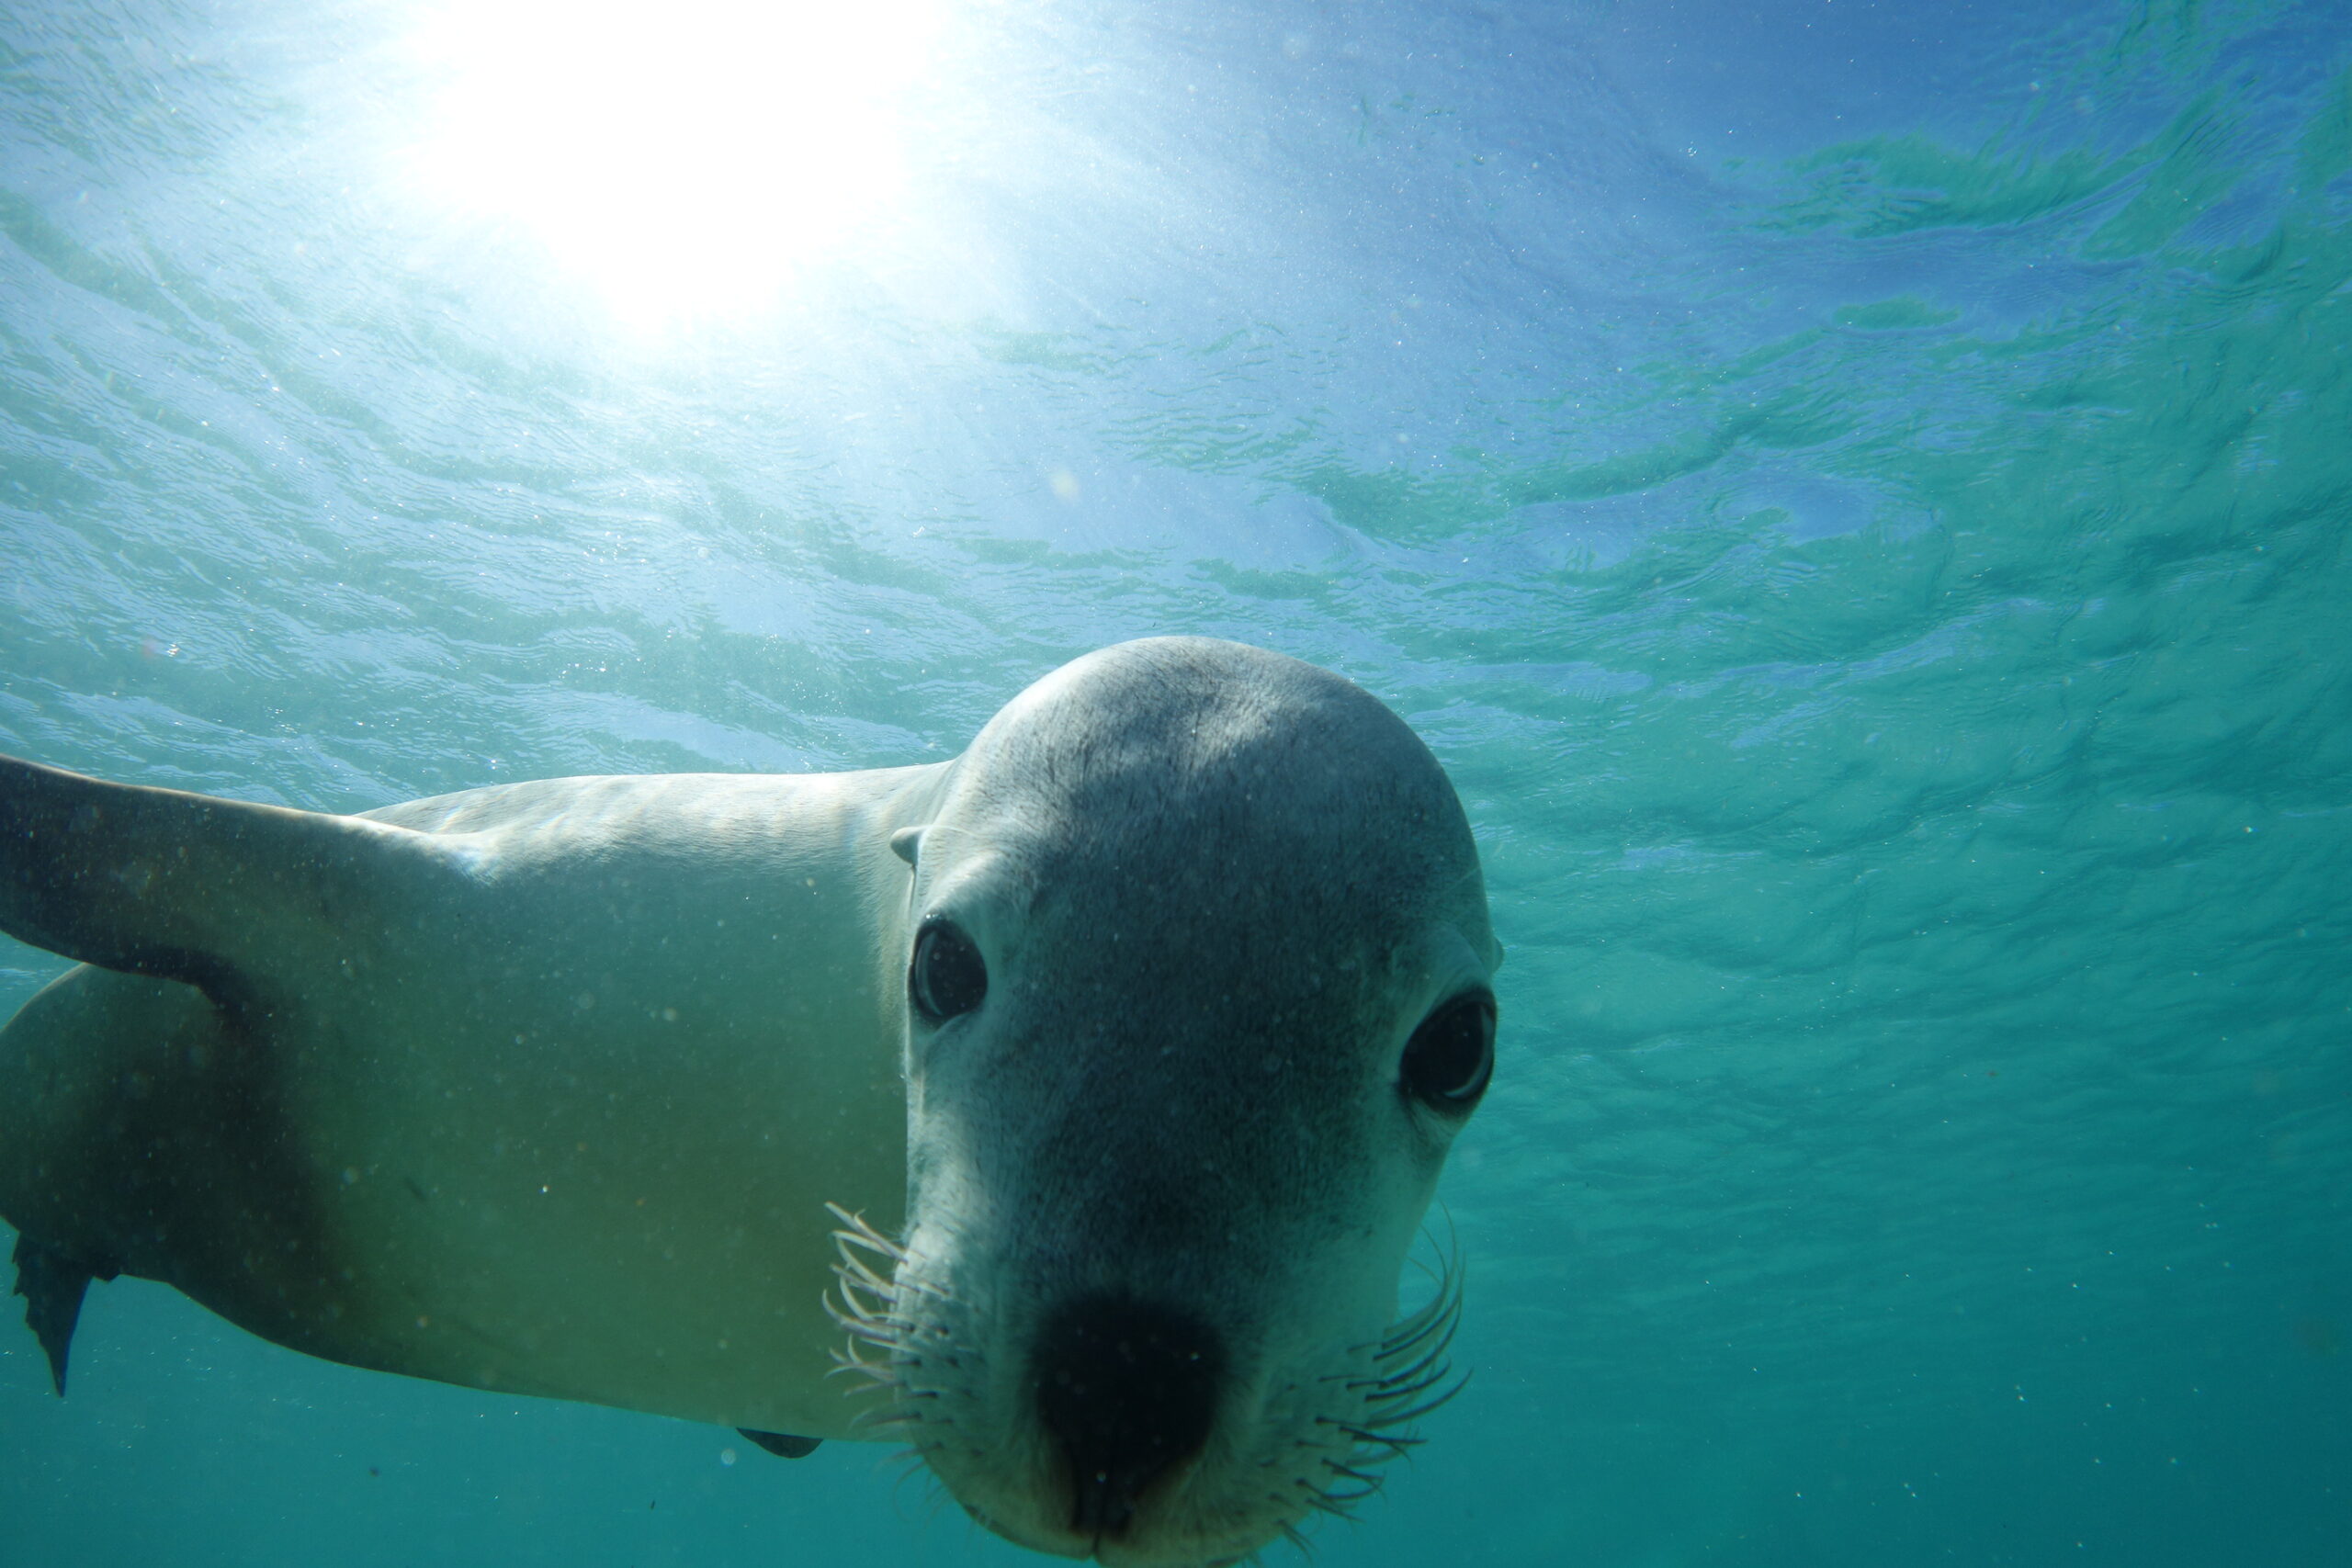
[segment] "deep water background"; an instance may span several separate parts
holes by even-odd
[[[963,74],[925,110],[924,247],[808,268],[772,310],[632,333],[526,243],[379,190],[369,138],[401,115],[397,7],[0,5],[0,750],[119,778],[339,811],[495,781],[586,772],[836,769],[938,758],[1035,675],[1110,640],[1176,630],[1250,639],[1343,670],[1406,714],[1449,765],[1479,831],[1503,942],[1504,1058],[1443,1192],[1472,1272],[1462,1356],[1476,1375],[1384,1498],[1315,1534],[1329,1564],[2338,1564],[2352,1560],[2352,7],[2324,4],[1157,4],[970,5],[956,12]],[[0,1561],[93,1565],[947,1563],[1021,1561],[868,1447],[776,1463],[718,1429],[354,1372],[256,1342],[152,1283],[94,1291],[62,1404],[14,1315],[0,1325]],[[63,966],[0,941],[0,1013]]]

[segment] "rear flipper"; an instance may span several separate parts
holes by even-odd
[[[739,1434],[768,1452],[781,1457],[795,1459],[807,1456],[820,1445],[821,1439],[738,1427]]]
[[[69,1349],[86,1288],[93,1279],[110,1281],[119,1273],[112,1265],[90,1265],[20,1234],[12,1256],[17,1271],[14,1293],[27,1298],[26,1320],[47,1356],[57,1394],[64,1394]]]

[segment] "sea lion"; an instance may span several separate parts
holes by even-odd
[[[1293,659],[1205,638],[1151,638],[1088,655],[1025,690],[951,762],[831,775],[603,777],[496,786],[340,818],[107,784],[22,762],[0,762],[0,930],[82,962],[0,1031],[0,1213],[21,1232],[19,1288],[59,1376],[85,1286],[121,1271],[163,1280],[263,1337],[335,1360],[493,1390],[588,1401],[745,1427],[780,1452],[825,1438],[903,1436],[982,1523],[1036,1550],[1138,1566],[1230,1562],[1361,1493],[1441,1382],[1458,1288],[1396,1323],[1398,1275],[1448,1148],[1492,1073],[1496,948],[1467,821],[1439,765],[1404,723],[1353,683]],[[877,1397],[846,1402],[833,1381],[845,1329]]]

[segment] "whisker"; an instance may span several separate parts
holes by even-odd
[[[1449,1403],[1467,1386],[1469,1375],[1465,1372],[1442,1393],[1436,1397],[1409,1409],[1390,1413],[1383,1413],[1370,1425],[1402,1424],[1417,1419],[1432,1412]]]
[[[1452,1373],[1451,1366],[1441,1363],[1419,1379],[1385,1386],[1379,1392],[1368,1396],[1367,1404],[1381,1404],[1408,1399],[1445,1381]],[[1383,1415],[1381,1419],[1384,1423],[1389,1418]]]
[[[1445,1320],[1457,1316],[1461,1310],[1465,1272],[1457,1236],[1452,1234],[1451,1214],[1447,1215],[1450,1235],[1442,1247],[1434,1234],[1424,1231],[1432,1247],[1440,1248],[1435,1265],[1416,1258],[1412,1262],[1435,1282],[1435,1292],[1423,1305],[1391,1326],[1383,1340],[1379,1355],[1387,1359],[1410,1348]]]
[[[842,1256],[833,1267],[833,1272],[843,1284],[879,1298],[889,1299],[897,1293],[894,1281],[883,1278],[862,1259],[851,1255],[843,1247]]]
[[[891,1369],[866,1362],[852,1363],[835,1351],[835,1363],[824,1375],[829,1378],[847,1373],[862,1375],[868,1380],[865,1383],[850,1385],[842,1390],[845,1397],[867,1395],[878,1389],[895,1389],[900,1386],[900,1380]]]
[[[898,1316],[893,1302],[872,1299],[862,1287],[851,1281],[843,1280],[840,1292],[827,1295],[825,1303],[832,1316],[843,1324],[863,1324],[870,1325],[886,1325],[895,1322]]]
[[[1442,1375],[1449,1363],[1445,1357],[1446,1346],[1436,1345],[1407,1365],[1384,1371],[1374,1386],[1391,1392],[1407,1387],[1432,1374]],[[1386,1397],[1388,1393],[1385,1393],[1372,1397]]]
[[[853,1340],[888,1350],[895,1350],[903,1344],[904,1335],[900,1325],[892,1319],[858,1317],[836,1311],[831,1314],[834,1323]]]
[[[1457,1292],[1440,1299],[1440,1309],[1416,1320],[1408,1319],[1398,1325],[1374,1352],[1375,1360],[1390,1360],[1410,1353],[1435,1336],[1452,1337],[1460,1321],[1462,1298]]]
[[[1389,1439],[1374,1438],[1362,1440],[1359,1446],[1351,1451],[1346,1463],[1358,1466],[1385,1466],[1409,1456],[1408,1449]]]
[[[1424,1444],[1428,1439],[1417,1437],[1399,1437],[1384,1434],[1363,1425],[1343,1421],[1329,1416],[1317,1416],[1317,1422],[1334,1428],[1361,1443],[1374,1444],[1398,1450]]]
[[[909,1254],[901,1245],[884,1235],[865,1220],[862,1213],[851,1212],[835,1202],[828,1201],[825,1207],[843,1227],[832,1233],[836,1238],[891,1258],[895,1262],[905,1262]]]
[[[861,1412],[852,1418],[852,1426],[863,1429],[922,1424],[926,1418],[919,1408],[901,1404]]]
[[[1436,1335],[1451,1336],[1459,1321],[1463,1305],[1462,1285],[1457,1274],[1427,1305],[1392,1326],[1374,1352],[1375,1359],[1388,1360],[1408,1353]]]
[[[836,1311],[832,1315],[836,1325],[853,1337],[887,1348],[894,1348],[905,1338],[901,1325],[893,1318],[877,1314],[869,1316]]]

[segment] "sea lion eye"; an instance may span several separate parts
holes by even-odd
[[[909,994],[915,1008],[928,1023],[936,1026],[978,1008],[985,998],[988,984],[987,967],[975,943],[956,926],[944,920],[933,920],[922,926],[917,937],[909,973]]]
[[[1401,1064],[1400,1086],[1434,1110],[1452,1112],[1466,1111],[1485,1091],[1492,1072],[1496,1011],[1491,995],[1473,991],[1450,999],[1422,1021],[1407,1045]]]

